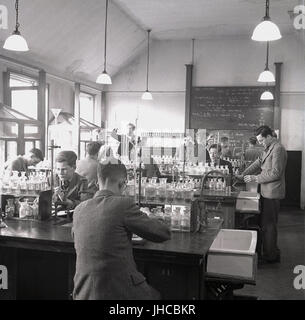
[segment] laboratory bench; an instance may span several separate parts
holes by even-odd
[[[0,290],[0,299],[72,299],[73,283],[76,256],[71,231],[71,222],[57,217],[57,221],[42,221],[15,219],[9,219],[5,220],[7,227],[0,229],[0,265],[5,265],[8,270],[8,290]],[[207,253],[222,225],[222,221],[220,220],[201,233],[179,232],[172,232],[171,239],[162,243],[155,243],[147,241],[134,245],[134,255],[139,271],[143,273],[147,279],[148,283],[160,291],[163,299],[206,299],[205,276],[205,269]]]

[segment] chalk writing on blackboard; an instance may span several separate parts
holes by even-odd
[[[251,130],[263,124],[273,126],[274,101],[264,101],[260,100],[261,93],[266,90],[266,87],[192,87],[191,112],[191,128],[220,129],[238,129]],[[268,87],[273,93],[275,87]]]

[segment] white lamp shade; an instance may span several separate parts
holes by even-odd
[[[267,91],[263,92],[260,98],[262,100],[272,100],[274,99],[273,95],[270,91]]]
[[[258,80],[256,81],[261,82],[275,82],[275,78],[272,72],[268,70],[264,70],[259,76]]]
[[[29,51],[29,48],[25,39],[19,34],[13,34],[7,38],[4,44],[3,48],[7,50],[23,52]]]
[[[107,73],[105,70],[103,73],[99,75],[96,81],[96,83],[100,84],[104,84],[108,85],[112,84],[112,82],[111,78]]]
[[[142,96],[142,99],[145,100],[153,100],[152,94],[148,91],[145,91]]]
[[[253,32],[251,39],[257,41],[272,41],[280,39],[282,37],[279,29],[277,25],[271,21],[269,20],[265,20],[263,21],[257,25]]]

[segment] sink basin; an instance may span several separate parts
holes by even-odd
[[[237,212],[250,213],[259,213],[260,211],[259,203],[260,199],[260,195],[257,192],[241,191],[238,195],[236,203],[236,210]]]
[[[206,270],[208,275],[227,278],[255,280],[256,271],[256,255],[255,251],[257,242],[257,231],[246,230],[221,229],[210,247],[207,260],[207,266]]]

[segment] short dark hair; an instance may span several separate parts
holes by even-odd
[[[133,130],[135,130],[136,126],[134,124],[130,123],[127,124],[129,125],[126,125],[132,127]]]
[[[86,151],[90,156],[94,156],[97,155],[102,145],[102,143],[98,141],[93,141],[95,142],[89,142],[86,147]]]
[[[36,148],[32,148],[29,152],[30,153],[34,155],[34,156],[42,161],[44,160],[43,154],[41,150]]]
[[[249,139],[249,143],[252,145],[256,145],[257,143],[257,138],[255,137],[250,137]]]
[[[57,155],[56,160],[56,162],[61,162],[59,163],[66,162],[67,162],[70,167],[75,167],[76,165],[77,155],[72,151],[62,151]]]
[[[225,136],[223,138],[222,136],[220,140],[222,143],[230,141],[229,140],[229,138]]]
[[[265,138],[265,137],[269,136],[267,135],[273,136],[273,131],[269,126],[263,125],[264,126],[260,126],[256,131],[256,136],[260,135]]]
[[[103,164],[99,163],[98,166],[97,173],[99,182],[100,181],[105,182],[107,178],[108,180],[112,183],[116,183],[121,181],[127,179],[127,172],[126,168],[124,164]]]
[[[209,146],[208,151],[210,151],[210,149],[215,149],[220,153],[222,149],[220,145],[218,144],[213,144]]]

